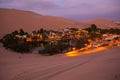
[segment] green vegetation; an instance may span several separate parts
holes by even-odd
[[[112,28],[108,29],[101,29],[101,33],[104,34],[107,32],[107,33],[116,34],[120,34],[120,29],[116,28]]]
[[[85,47],[85,44],[89,44],[88,39],[85,37],[83,37],[79,39],[76,43],[75,47],[79,49]]]
[[[15,44],[11,45],[11,47],[10,48],[15,51],[18,52],[22,53],[26,53],[30,52],[30,48],[29,44],[25,43],[18,43],[20,44]]]
[[[27,43],[26,43],[24,39],[19,39],[15,37],[15,35],[19,35],[17,34],[22,35],[27,34],[25,33],[24,32],[21,28],[20,31],[21,32],[15,31],[10,34],[5,35],[1,40],[1,41],[3,44],[3,45],[6,49],[10,49],[17,52],[23,53],[26,52],[24,53],[30,52],[30,45]]]
[[[92,24],[90,27],[80,30],[76,28],[71,28],[68,30],[63,32],[50,30],[46,30],[42,28],[37,31],[33,31],[32,34],[29,34],[22,29],[21,29],[18,31],[16,30],[13,32],[4,36],[0,41],[6,49],[10,49],[17,52],[24,53],[28,53],[32,51],[37,47],[44,47],[44,49],[40,50],[39,49],[39,54],[46,55],[46,54],[49,55],[55,55],[53,54],[63,53],[69,51],[70,47],[72,51],[73,46],[74,47],[77,49],[80,49],[85,47],[85,46],[90,44],[91,43],[87,40],[92,40],[94,41],[96,39],[101,39],[103,34],[109,33],[114,34],[119,34],[120,36],[120,29],[112,29],[114,28],[108,29],[102,29],[98,28],[95,24]],[[117,40],[119,39],[118,37]]]

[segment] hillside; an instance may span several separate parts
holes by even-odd
[[[25,30],[26,31],[30,32],[34,30],[41,29],[39,28],[51,29],[58,30],[62,28],[71,27],[78,27],[76,28],[84,26],[84,24],[70,20],[65,19],[63,18],[52,16],[46,16],[42,15],[29,11],[18,10],[12,9],[8,9],[0,8],[0,37],[12,31],[17,30],[21,28]]]
[[[108,20],[106,19],[100,18],[92,20],[82,21],[84,22],[79,22],[71,20],[66,19],[61,17],[51,16],[47,16],[39,14],[29,11],[20,10],[12,9],[0,8],[0,38],[4,36],[6,34],[11,32],[15,30],[19,30],[21,28],[28,32],[32,32],[33,30],[37,30],[41,28],[48,29],[57,30],[62,29],[68,27],[72,27],[81,28],[88,27],[92,24],[96,24],[98,27],[103,28],[120,28],[120,25],[117,24],[113,21]]]
[[[120,28],[120,25],[116,24],[116,22],[114,21],[102,18],[96,18],[98,19],[84,21],[83,22],[87,24],[95,24],[99,27],[102,28]]]

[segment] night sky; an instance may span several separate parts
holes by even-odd
[[[9,8],[25,10],[33,11],[44,15],[48,15],[64,17],[69,19],[78,20],[84,20],[98,18],[106,18],[111,19],[120,20],[120,0],[0,0],[0,8]]]

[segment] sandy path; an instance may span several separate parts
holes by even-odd
[[[24,55],[13,53],[2,48],[1,47],[0,56],[0,80],[74,80],[89,80],[98,80],[97,77],[100,77],[101,80],[110,80],[115,79],[117,80],[119,78],[120,70],[119,72],[120,62],[120,55],[119,53],[120,49],[118,48],[112,48],[108,50],[103,51],[98,54],[92,54],[84,55],[73,57],[67,57],[64,55],[46,56],[41,56],[36,54],[32,54]],[[91,78],[90,76],[93,76],[92,73],[96,74],[96,76],[95,76]],[[108,73],[108,74],[104,76],[102,74],[104,73]],[[110,68],[105,68],[108,67],[111,66]],[[98,73],[99,71],[101,73]],[[101,75],[99,76],[97,74]],[[117,79],[116,77],[117,75]]]

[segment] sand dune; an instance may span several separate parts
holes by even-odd
[[[99,18],[92,20],[90,20],[82,21],[87,24],[96,24],[98,27],[103,28],[120,28],[120,25],[118,25],[114,22],[116,21],[109,20],[104,18]]]
[[[51,56],[41,56],[37,54],[19,54],[6,50],[2,47],[0,47],[0,80],[119,80],[120,78],[120,55],[118,52],[120,51],[119,47],[116,47],[104,50],[105,51],[98,52],[91,54],[84,55],[73,57],[68,57],[63,54],[59,55]]]
[[[68,27],[79,27],[77,28],[81,27],[80,28],[84,26],[84,24],[82,24],[82,23],[70,20],[59,17],[51,16],[46,16],[38,14],[33,12],[20,10],[10,9],[8,9],[0,8],[0,36],[4,36],[3,35],[12,31],[17,30],[21,28],[22,28],[26,31],[32,32],[31,31],[40,29],[41,28],[50,29],[57,30]]]
[[[15,30],[19,30],[21,28],[28,32],[32,32],[33,30],[37,30],[41,28],[48,29],[57,30],[69,27],[83,28],[88,27],[92,24],[97,24],[98,27],[103,28],[120,28],[120,26],[117,25],[112,21],[105,19],[99,19],[91,20],[80,22],[75,21],[66,19],[64,18],[52,16],[47,16],[39,14],[29,11],[18,10],[14,9],[10,9],[0,8],[0,38],[4,36],[6,34],[11,32]]]

